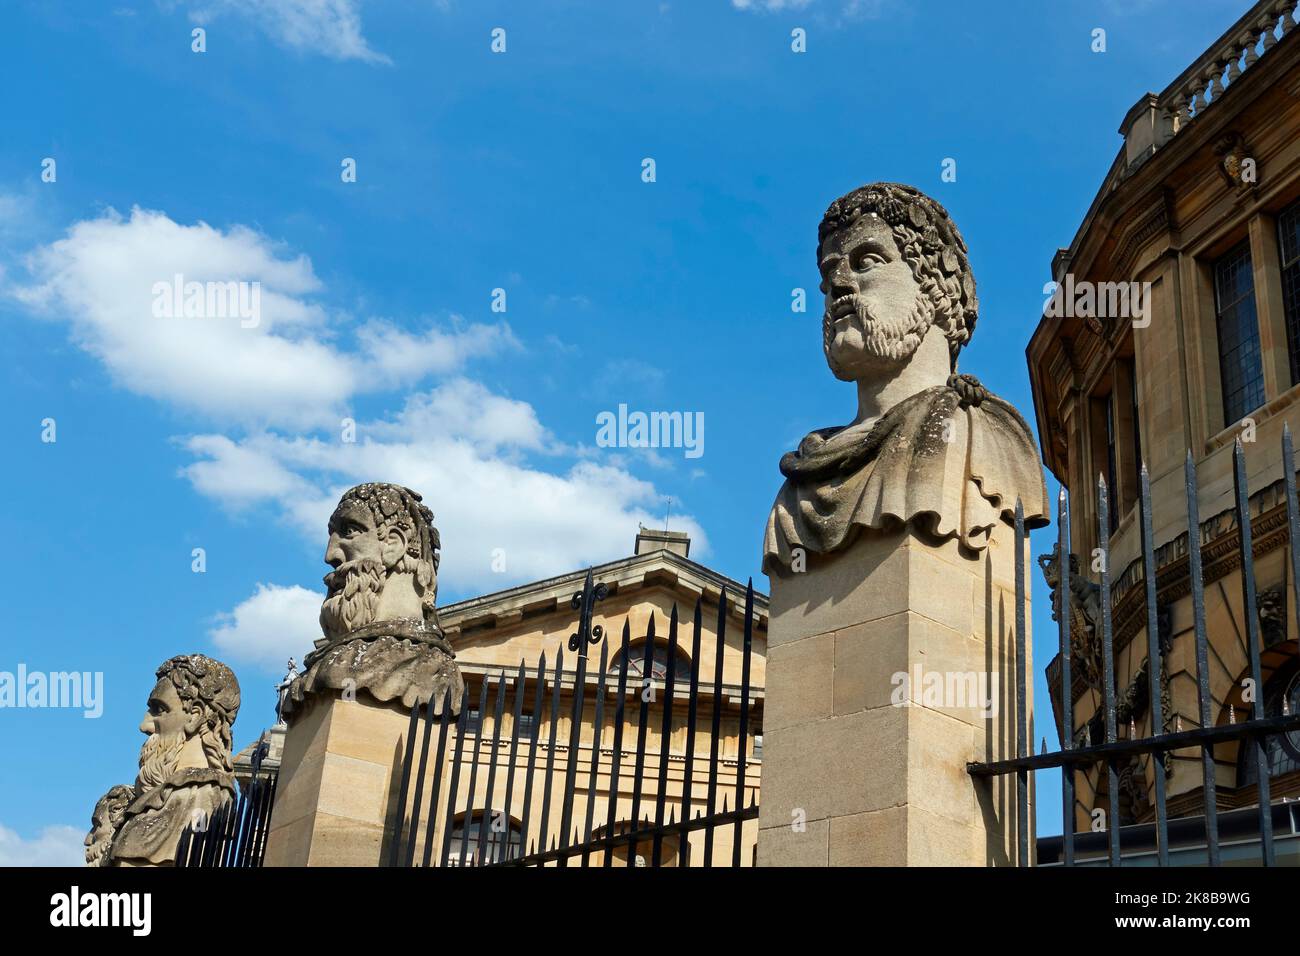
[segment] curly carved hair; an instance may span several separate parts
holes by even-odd
[[[956,369],[957,355],[973,334],[978,308],[974,277],[970,267],[965,241],[945,209],[936,201],[913,187],[902,184],[879,182],[860,187],[833,201],[825,212],[818,231],[818,262],[820,267],[821,246],[827,236],[848,226],[863,216],[874,213],[890,226],[897,245],[925,295],[933,306],[933,317],[948,339],[952,367]]]
[[[210,768],[231,772],[233,768],[231,752],[232,740],[232,725],[237,716],[241,701],[240,687],[234,673],[224,663],[200,654],[174,656],[162,664],[156,672],[156,679],[169,679],[186,709],[197,703],[202,707],[205,717],[200,733],[203,749]]]

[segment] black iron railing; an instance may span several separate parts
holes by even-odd
[[[1118,810],[1119,768],[1121,759],[1149,755],[1154,766],[1156,862],[1169,865],[1169,831],[1164,756],[1183,747],[1200,746],[1202,754],[1206,863],[1219,866],[1220,852],[1214,746],[1235,741],[1248,747],[1258,773],[1257,814],[1261,861],[1265,866],[1275,865],[1267,745],[1270,737],[1300,730],[1300,713],[1265,716],[1254,552],[1243,446],[1239,438],[1233,449],[1234,502],[1239,539],[1242,592],[1250,680],[1254,689],[1249,720],[1215,726],[1209,682],[1204,583],[1196,469],[1190,451],[1185,462],[1189,584],[1192,604],[1200,727],[1166,732],[1160,691],[1160,645],[1150,483],[1145,464],[1140,471],[1139,505],[1147,646],[1147,696],[1153,736],[1138,737],[1132,720],[1128,739],[1118,737],[1112,618],[1109,517],[1110,500],[1104,478],[1098,481],[1097,509],[1100,550],[1099,619],[1096,623],[1102,661],[1100,672],[1104,740],[1096,744],[1086,735],[1083,746],[1075,746],[1072,683],[1070,528],[1067,494],[1063,488],[1059,497],[1057,606],[1062,714],[1061,750],[1033,755],[1027,729],[1025,655],[1024,518],[1018,501],[1015,522],[1016,555],[1017,757],[1006,760],[968,764],[968,772],[977,778],[1017,773],[1019,866],[1029,865],[1030,816],[1026,776],[1033,770],[1062,767],[1063,836],[1060,863],[1071,867],[1075,861],[1075,773],[1099,764],[1106,765],[1110,809],[1106,823],[1109,864],[1121,865],[1121,828]],[[1300,511],[1297,507],[1294,455],[1290,430],[1285,427],[1282,442],[1285,500],[1295,605],[1300,617]]]
[[[254,751],[252,757],[252,777],[242,789],[238,798],[227,802],[208,817],[193,820],[182,833],[177,852],[176,867],[261,867],[265,853],[267,833],[278,780],[278,772],[272,771],[262,772],[262,764],[269,748],[263,741]]]
[[[724,589],[718,604],[707,784],[697,799],[695,772],[698,740],[702,603],[695,603],[688,675],[679,675],[679,626],[676,605],[670,613],[662,681],[655,677],[656,622],[652,614],[644,638],[640,675],[629,688],[629,666],[633,653],[630,622],[624,622],[616,667],[609,666],[610,642],[600,625],[592,625],[593,607],[607,592],[588,572],[583,588],[571,601],[581,616],[566,648],[577,657],[574,671],[565,671],[563,647],[549,672],[545,653],[532,668],[521,662],[511,680],[504,669],[497,677],[491,734],[467,727],[468,700],[453,702],[450,694],[411,709],[396,810],[389,828],[388,866],[414,866],[422,842],[421,866],[592,865],[593,854],[600,854],[600,865],[633,865],[639,859],[658,867],[671,855],[680,865],[691,866],[690,835],[701,831],[700,864],[742,866],[741,824],[758,816],[754,785],[747,782],[749,742],[752,738],[751,683],[754,601],[752,581],[746,591],[743,624],[738,740],[732,793],[724,793],[718,770],[731,761],[720,753],[723,713],[727,705],[722,676],[729,599]],[[576,820],[583,724],[590,705],[592,709],[590,760],[586,773],[582,820]],[[685,753],[670,755],[675,701],[685,694]],[[628,694],[637,694],[636,746],[625,752]],[[733,828],[730,858],[715,861],[714,838],[719,827]],[[567,747],[558,741],[564,689],[572,687]],[[648,747],[652,699],[660,708],[658,754]],[[588,647],[600,644],[599,670],[589,702]],[[508,682],[514,685],[509,745],[502,737]],[[669,763],[683,761],[679,794],[670,795]],[[477,712],[486,715],[490,680],[482,677]],[[541,742],[543,708],[548,684],[550,695],[546,745]],[[515,825],[516,773],[523,774],[523,791]],[[615,679],[614,714],[606,727],[607,696]],[[596,819],[597,796],[603,789],[607,804],[603,821]],[[530,683],[533,720],[521,720]],[[619,813],[629,786],[622,776],[630,770],[630,811]],[[479,770],[486,757],[486,791],[480,799]],[[421,817],[432,762],[427,819]],[[607,729],[612,731],[612,748],[604,749],[600,742]],[[497,799],[496,782],[504,770],[504,797]],[[647,772],[647,755],[656,756],[658,770]],[[534,812],[536,786],[542,787],[540,807]],[[608,775],[608,787],[601,787],[601,772]],[[468,764],[468,785],[460,788]]]

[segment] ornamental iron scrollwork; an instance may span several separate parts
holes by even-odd
[[[594,583],[591,568],[587,573],[582,590],[574,594],[571,599],[571,608],[580,611],[578,630],[569,636],[568,649],[586,658],[588,646],[598,644],[604,637],[604,628],[600,625],[592,626],[592,619],[595,602],[604,600],[609,594],[609,587],[603,583]]]

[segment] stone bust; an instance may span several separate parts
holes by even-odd
[[[92,830],[87,839],[87,859],[91,862],[91,850],[103,847],[103,826],[113,827],[106,866],[172,866],[182,830],[190,824],[203,826],[213,813],[236,795],[231,748],[231,728],[240,707],[240,688],[234,674],[225,664],[199,654],[175,656],[159,666],[140,730],[148,737],[140,751],[138,776],[125,807],[115,811],[112,805],[123,797],[120,787],[111,789],[97,805]],[[120,814],[120,821],[113,823],[113,815]]]
[[[427,623],[440,636],[436,616],[437,568],[440,542],[431,511],[421,503],[420,495],[399,486],[373,483],[357,486],[344,494],[329,521],[329,537],[324,561],[334,569],[323,578],[329,593],[322,606],[320,622],[327,640],[338,639],[376,621],[408,620]]]
[[[440,540],[432,515],[418,493],[396,484],[366,483],[345,491],[329,521],[325,561],[332,569],[324,578],[327,591],[319,616],[323,635],[304,662],[306,670],[287,686],[280,705],[281,715],[287,719],[309,694],[327,690],[364,691],[380,702],[399,700],[406,708],[435,696],[439,701],[450,687],[457,707],[463,686],[451,648],[438,625],[436,603]]]
[[[109,852],[113,838],[121,824],[127,808],[135,797],[135,788],[127,785],[114,785],[96,803],[91,819],[91,829],[84,840],[86,865],[93,867],[107,866],[109,862]]]
[[[965,242],[943,206],[911,186],[876,182],[853,191],[831,203],[820,224],[817,258],[824,301],[822,348],[833,375],[857,385],[858,413],[848,425],[815,430],[780,461],[784,483],[771,510],[765,534],[763,565],[765,572],[797,566],[800,553],[828,554],[848,547],[864,529],[892,529],[909,526],[934,539],[956,538],[967,555],[982,551],[998,521],[1012,521],[1017,496],[1023,501],[1027,528],[1048,524],[1046,488],[1032,432],[1014,407],[986,391],[973,376],[957,374],[957,355],[973,334],[979,308]]]

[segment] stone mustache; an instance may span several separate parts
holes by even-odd
[[[138,778],[133,786],[115,785],[97,802],[92,815],[92,827],[86,838],[86,861],[89,866],[173,866],[182,831],[188,826],[203,828],[218,809],[236,796],[230,732],[240,706],[240,687],[232,671],[223,663],[198,654],[175,656],[159,666],[140,729],[148,737],[140,752]]]
[[[305,671],[285,688],[280,715],[287,720],[314,694],[341,691],[351,700],[362,691],[380,703],[399,702],[404,709],[433,698],[439,706],[449,690],[457,713],[464,685],[451,648],[438,624],[436,604],[440,540],[432,515],[417,492],[395,484],[365,483],[345,492],[330,519],[325,561],[333,569],[323,578],[328,591],[319,615],[323,636],[304,660]]]
[[[972,376],[957,373],[957,356],[973,335],[978,310],[975,286],[964,241],[943,206],[911,186],[878,182],[853,191],[831,203],[820,224],[817,257],[824,303],[821,344],[833,375],[858,387],[858,413],[850,424],[813,431],[779,462],[785,481],[770,512],[764,539],[763,566],[766,572],[801,571],[810,557],[845,550],[865,529],[888,530],[905,526],[936,540],[956,538],[968,555],[982,551],[998,521],[1012,521],[1016,499],[1022,499],[1027,528],[1048,524],[1046,488],[1031,430],[1014,407],[989,392]]]

